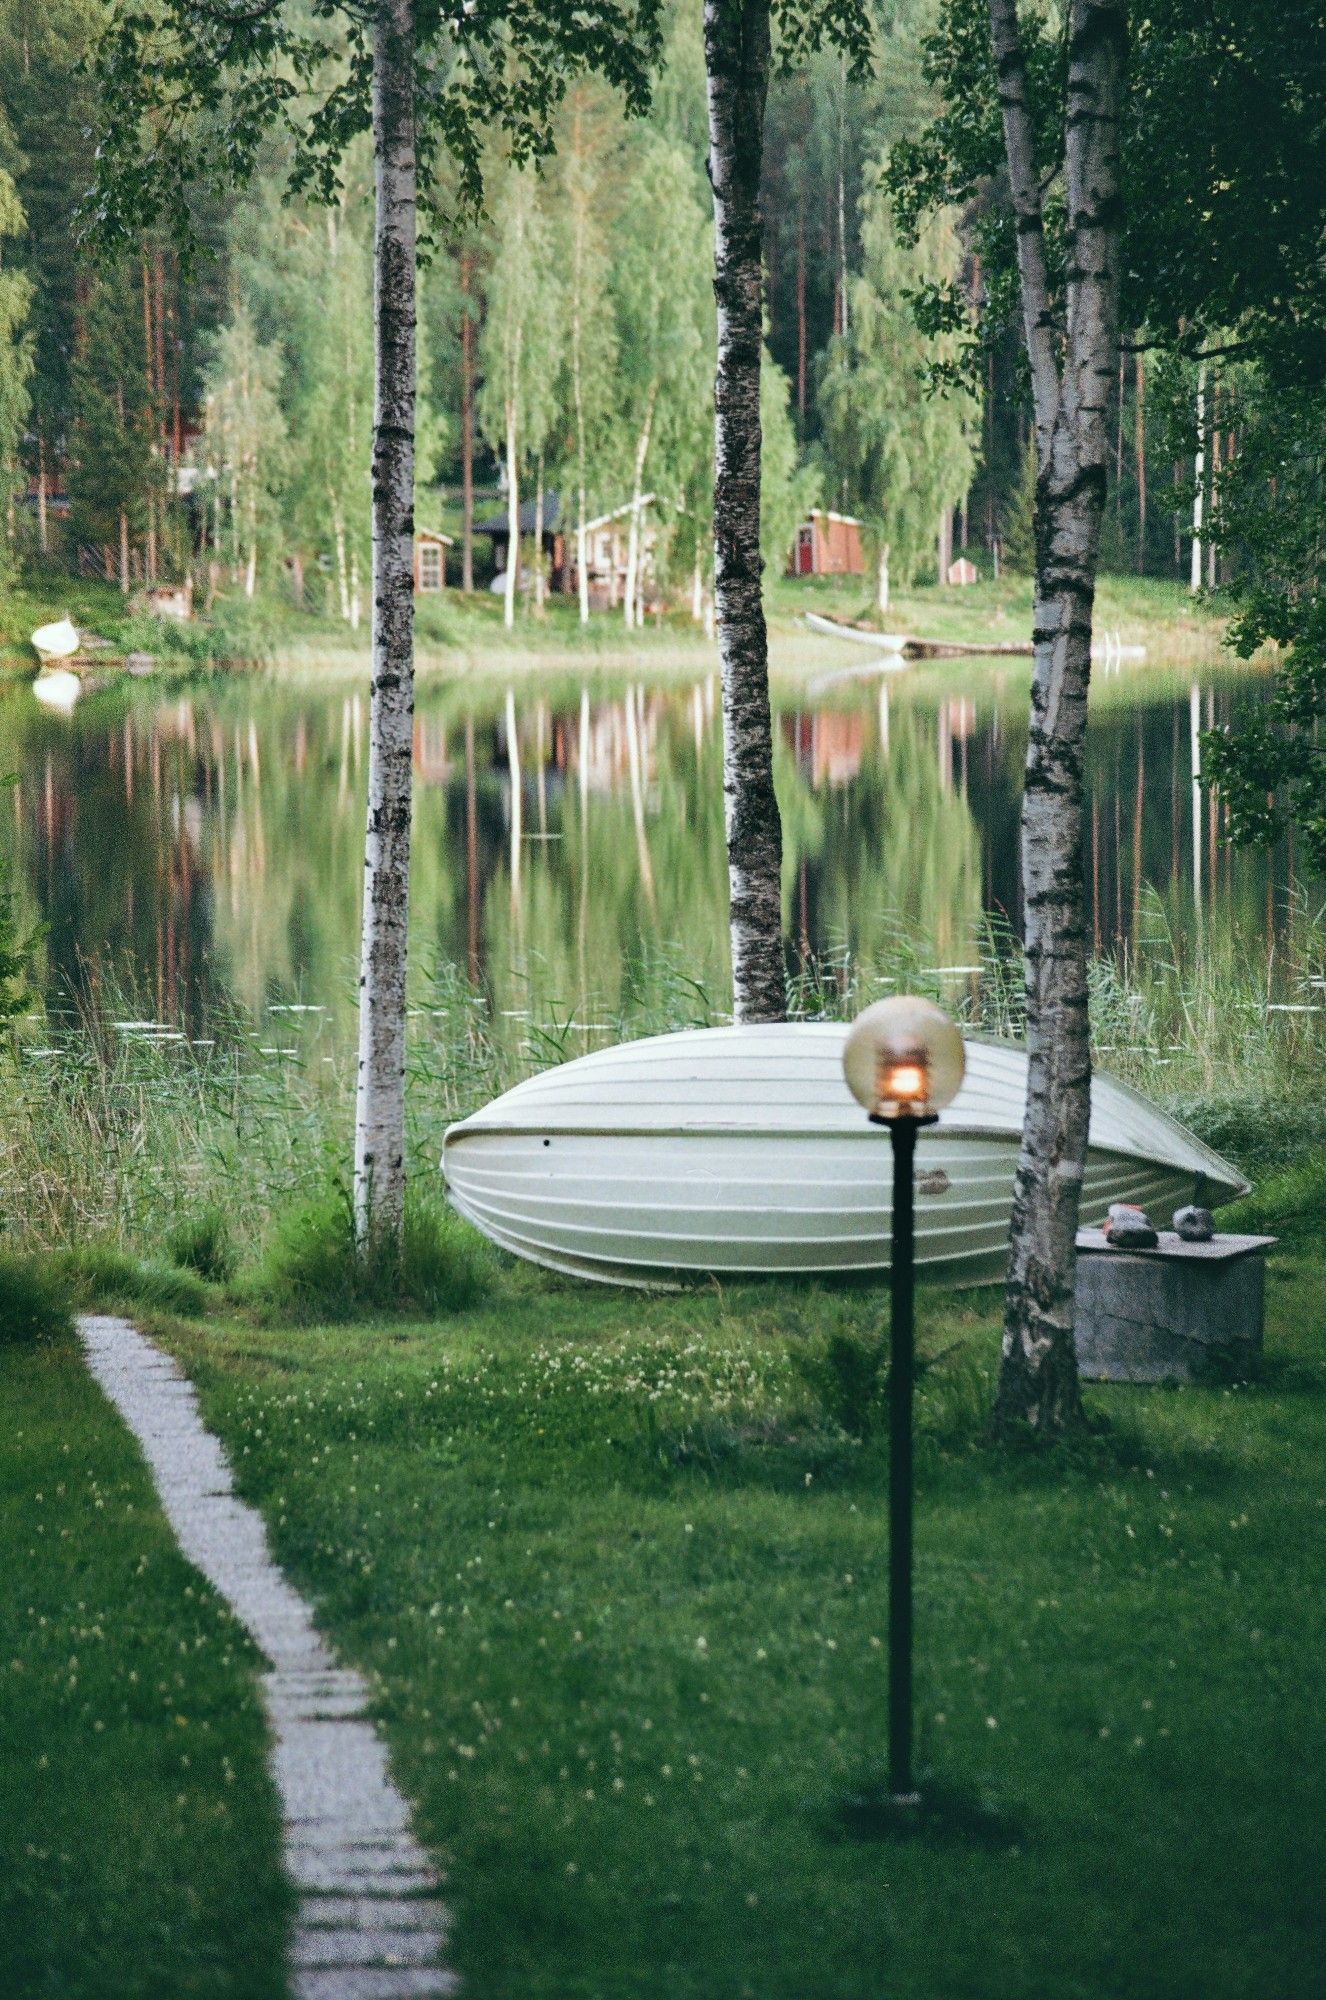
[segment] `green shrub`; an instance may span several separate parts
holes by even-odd
[[[1241,1201],[1221,1211],[1217,1224],[1222,1231],[1276,1234],[1289,1241],[1320,1242],[1322,1222],[1326,1214],[1326,1155],[1319,1155],[1274,1175]]]
[[[197,1274],[169,1265],[142,1261],[112,1244],[90,1243],[53,1252],[46,1260],[47,1267],[81,1305],[131,1307],[137,1303],[184,1316],[200,1316],[210,1305],[209,1287]]]
[[[339,1188],[293,1210],[280,1219],[251,1287],[255,1295],[281,1310],[304,1318],[347,1319],[366,1311],[412,1311],[435,1314],[457,1311],[473,1302],[483,1288],[484,1253],[474,1237],[435,1193],[411,1189],[407,1194],[403,1246],[399,1254],[389,1248],[362,1258],[357,1248],[351,1202],[345,1190]]]
[[[186,1213],[167,1235],[167,1251],[174,1265],[193,1272],[211,1283],[225,1283],[234,1273],[236,1263],[228,1217],[218,1204],[209,1204]]]
[[[852,1316],[847,1308],[827,1331],[794,1339],[788,1349],[793,1372],[812,1395],[818,1414],[850,1437],[866,1442],[875,1430],[882,1389],[887,1376],[888,1339],[873,1308]]]
[[[68,1295],[57,1274],[38,1260],[0,1251],[0,1347],[38,1344],[54,1341],[73,1333]]]

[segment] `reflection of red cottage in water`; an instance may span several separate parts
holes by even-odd
[[[861,538],[861,520],[828,510],[812,509],[797,530],[788,571],[792,576],[858,574],[865,572]]]
[[[794,754],[798,768],[816,789],[823,784],[835,787],[851,781],[860,772],[865,746],[865,727],[862,715],[856,712],[843,713],[834,711],[801,712],[783,719],[784,736]]]

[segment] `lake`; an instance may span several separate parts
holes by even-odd
[[[367,681],[343,669],[222,676],[185,687],[123,683],[84,697],[69,718],[44,712],[22,681],[0,687],[0,768],[20,781],[0,798],[0,839],[11,856],[25,913],[47,926],[47,998],[89,981],[111,981],[121,1003],[204,1038],[223,1011],[298,1025],[304,1009],[341,1037],[353,1013],[367,749]],[[428,1005],[428,974],[449,967],[487,992],[496,1017],[597,1039],[662,994],[660,1019],[720,1018],[727,984],[718,676],[645,653],[623,667],[421,678],[416,713],[413,944],[419,1005]],[[960,985],[973,978],[985,925],[1019,925],[1018,812],[1025,739],[1027,662],[949,661],[883,674],[827,643],[823,671],[774,677],[776,775],[784,827],[786,924],[794,965],[835,980],[850,966],[908,962]],[[1290,896],[1301,892],[1291,848],[1269,858],[1232,849],[1219,805],[1193,788],[1194,730],[1227,719],[1261,690],[1258,677],[1215,659],[1195,671],[1127,663],[1095,679],[1089,751],[1088,913],[1096,952],[1121,955],[1218,928],[1260,940],[1271,980]]]

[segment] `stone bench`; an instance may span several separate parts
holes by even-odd
[[[1088,1380],[1197,1384],[1247,1379],[1256,1373],[1263,1343],[1265,1253],[1274,1237],[1217,1234],[1210,1242],[1189,1242],[1166,1230],[1153,1249],[1114,1249],[1099,1228],[1082,1228],[1077,1234],[1076,1348],[1080,1372]]]

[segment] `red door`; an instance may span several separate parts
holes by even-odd
[[[798,530],[796,574],[802,576],[814,574],[815,569],[814,554],[814,525],[807,524]]]

